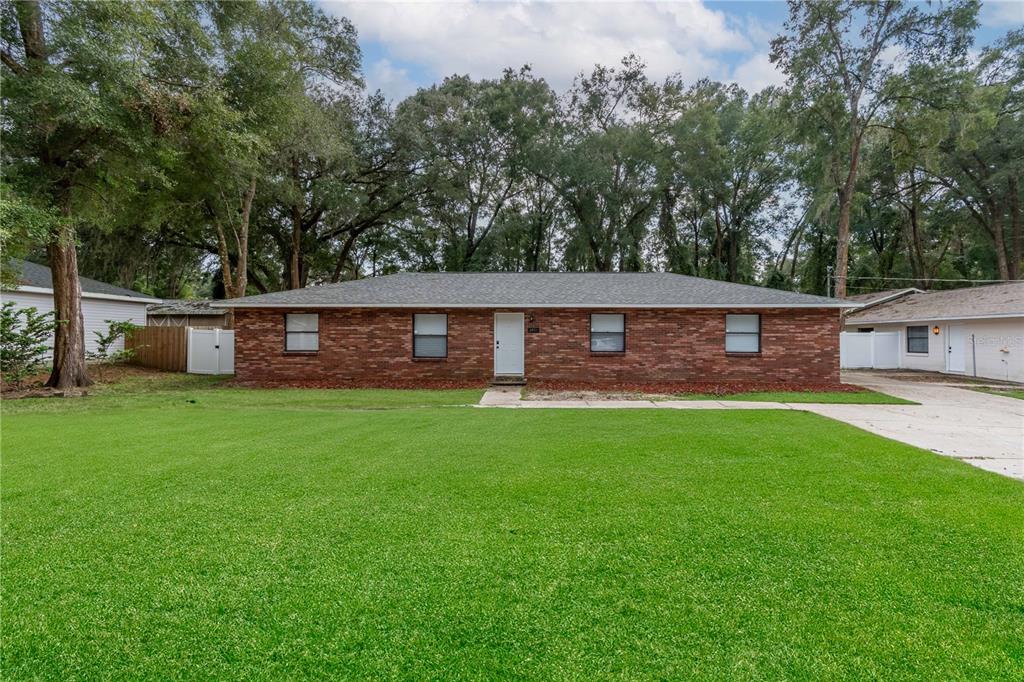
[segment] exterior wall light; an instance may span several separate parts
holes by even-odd
[[[934,335],[938,335],[940,332],[940,328],[939,326],[935,326],[932,328],[932,332]]]

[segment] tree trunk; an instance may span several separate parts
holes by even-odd
[[[54,331],[53,368],[45,385],[59,389],[85,387],[92,383],[88,376],[85,358],[84,325],[81,308],[81,289],[78,271],[75,228],[71,218],[71,181],[68,177],[69,169],[60,168],[65,178],[60,184],[55,200],[61,211],[61,222],[52,235],[47,248],[51,271],[56,326]],[[27,1],[15,4],[18,24],[25,52],[29,77],[34,77],[43,73],[48,61],[41,7],[39,2]],[[39,159],[48,159],[50,155],[43,142]]]
[[[289,248],[288,277],[288,288],[292,290],[302,288],[301,275],[301,265],[302,257],[301,253],[303,228],[302,219],[305,200],[302,185],[298,158],[293,156],[291,160],[291,178],[295,195],[290,207],[292,228]]]
[[[53,241],[47,246],[52,276],[55,318],[57,323],[54,334],[53,367],[46,386],[61,389],[89,386],[92,382],[88,377],[85,356],[84,324],[81,308],[81,290],[78,271],[74,229],[68,221],[61,225]]]
[[[993,240],[998,270],[1000,279],[1006,281],[1010,280],[1009,266],[1003,226],[1003,208],[1002,203],[990,198],[986,203],[986,210],[989,216],[989,232]]]
[[[341,279],[345,265],[348,260],[355,242],[361,232],[357,230],[352,230],[347,236],[343,244],[337,260],[336,265],[331,277],[331,283],[338,283]]]
[[[700,235],[700,221],[695,209],[691,223],[693,234],[693,275],[700,276],[700,243],[699,239]]]
[[[835,298],[845,298],[847,291],[847,285],[850,233],[850,223],[854,185],[856,174],[855,163],[851,168],[847,181],[839,194],[839,215],[837,232],[836,279]]]
[[[236,237],[237,245],[237,255],[235,275],[235,292],[234,297],[242,297],[246,295],[248,272],[248,252],[249,230],[252,205],[256,189],[257,180],[255,175],[251,178],[249,187],[243,199],[239,229]]]
[[[728,245],[728,276],[730,282],[738,282],[738,267],[739,251],[738,247],[739,235],[739,226],[734,227],[730,226],[727,231]]]
[[[289,289],[297,289],[301,288],[301,267],[302,219],[302,213],[301,208],[296,204],[292,204],[292,226],[290,248],[289,273]]]
[[[1009,196],[1009,204],[1011,224],[1011,239],[1008,269],[1009,278],[1016,280],[1021,278],[1022,231],[1019,190],[1019,185],[1016,177],[1011,177],[1008,182]]]
[[[222,278],[226,298],[236,298],[245,296],[248,283],[248,246],[249,228],[252,204],[256,188],[256,177],[253,176],[241,203],[239,224],[237,228],[233,228],[236,251],[235,268],[232,269],[229,246],[226,233],[221,222],[215,219],[214,226],[217,236],[218,256],[221,267]]]
[[[214,221],[214,226],[217,236],[218,259],[221,267],[221,272],[222,282],[226,298],[234,298],[233,292],[234,288],[231,263],[226,236],[222,224],[218,221]]]
[[[39,67],[47,61],[47,56],[40,4],[37,0],[28,0],[16,3],[16,10],[19,28],[29,67]]]

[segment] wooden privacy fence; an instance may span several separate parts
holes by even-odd
[[[134,351],[131,363],[143,366],[172,371],[185,372],[187,368],[188,340],[188,327],[163,327],[147,326],[134,328],[126,337],[125,348]]]

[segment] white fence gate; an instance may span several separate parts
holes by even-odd
[[[843,369],[863,368],[884,369],[894,369],[900,367],[900,332],[841,332],[840,337],[840,362]]]
[[[187,372],[198,374],[234,374],[234,334],[233,330],[213,329],[200,329],[188,328]]]

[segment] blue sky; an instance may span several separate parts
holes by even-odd
[[[788,8],[782,0],[636,2],[395,2],[362,0],[357,2],[321,1],[327,11],[351,19],[360,33],[364,72],[369,89],[379,89],[396,100],[456,72],[478,78],[499,76],[504,67],[528,64],[559,91],[567,87],[575,74],[597,63],[613,64],[632,51],[643,58],[654,78],[678,71],[690,82],[702,77],[737,82],[751,91],[783,81],[768,59],[769,42],[784,22]],[[989,0],[983,6],[975,44],[987,45],[1012,28],[1024,25],[1024,0]]]

